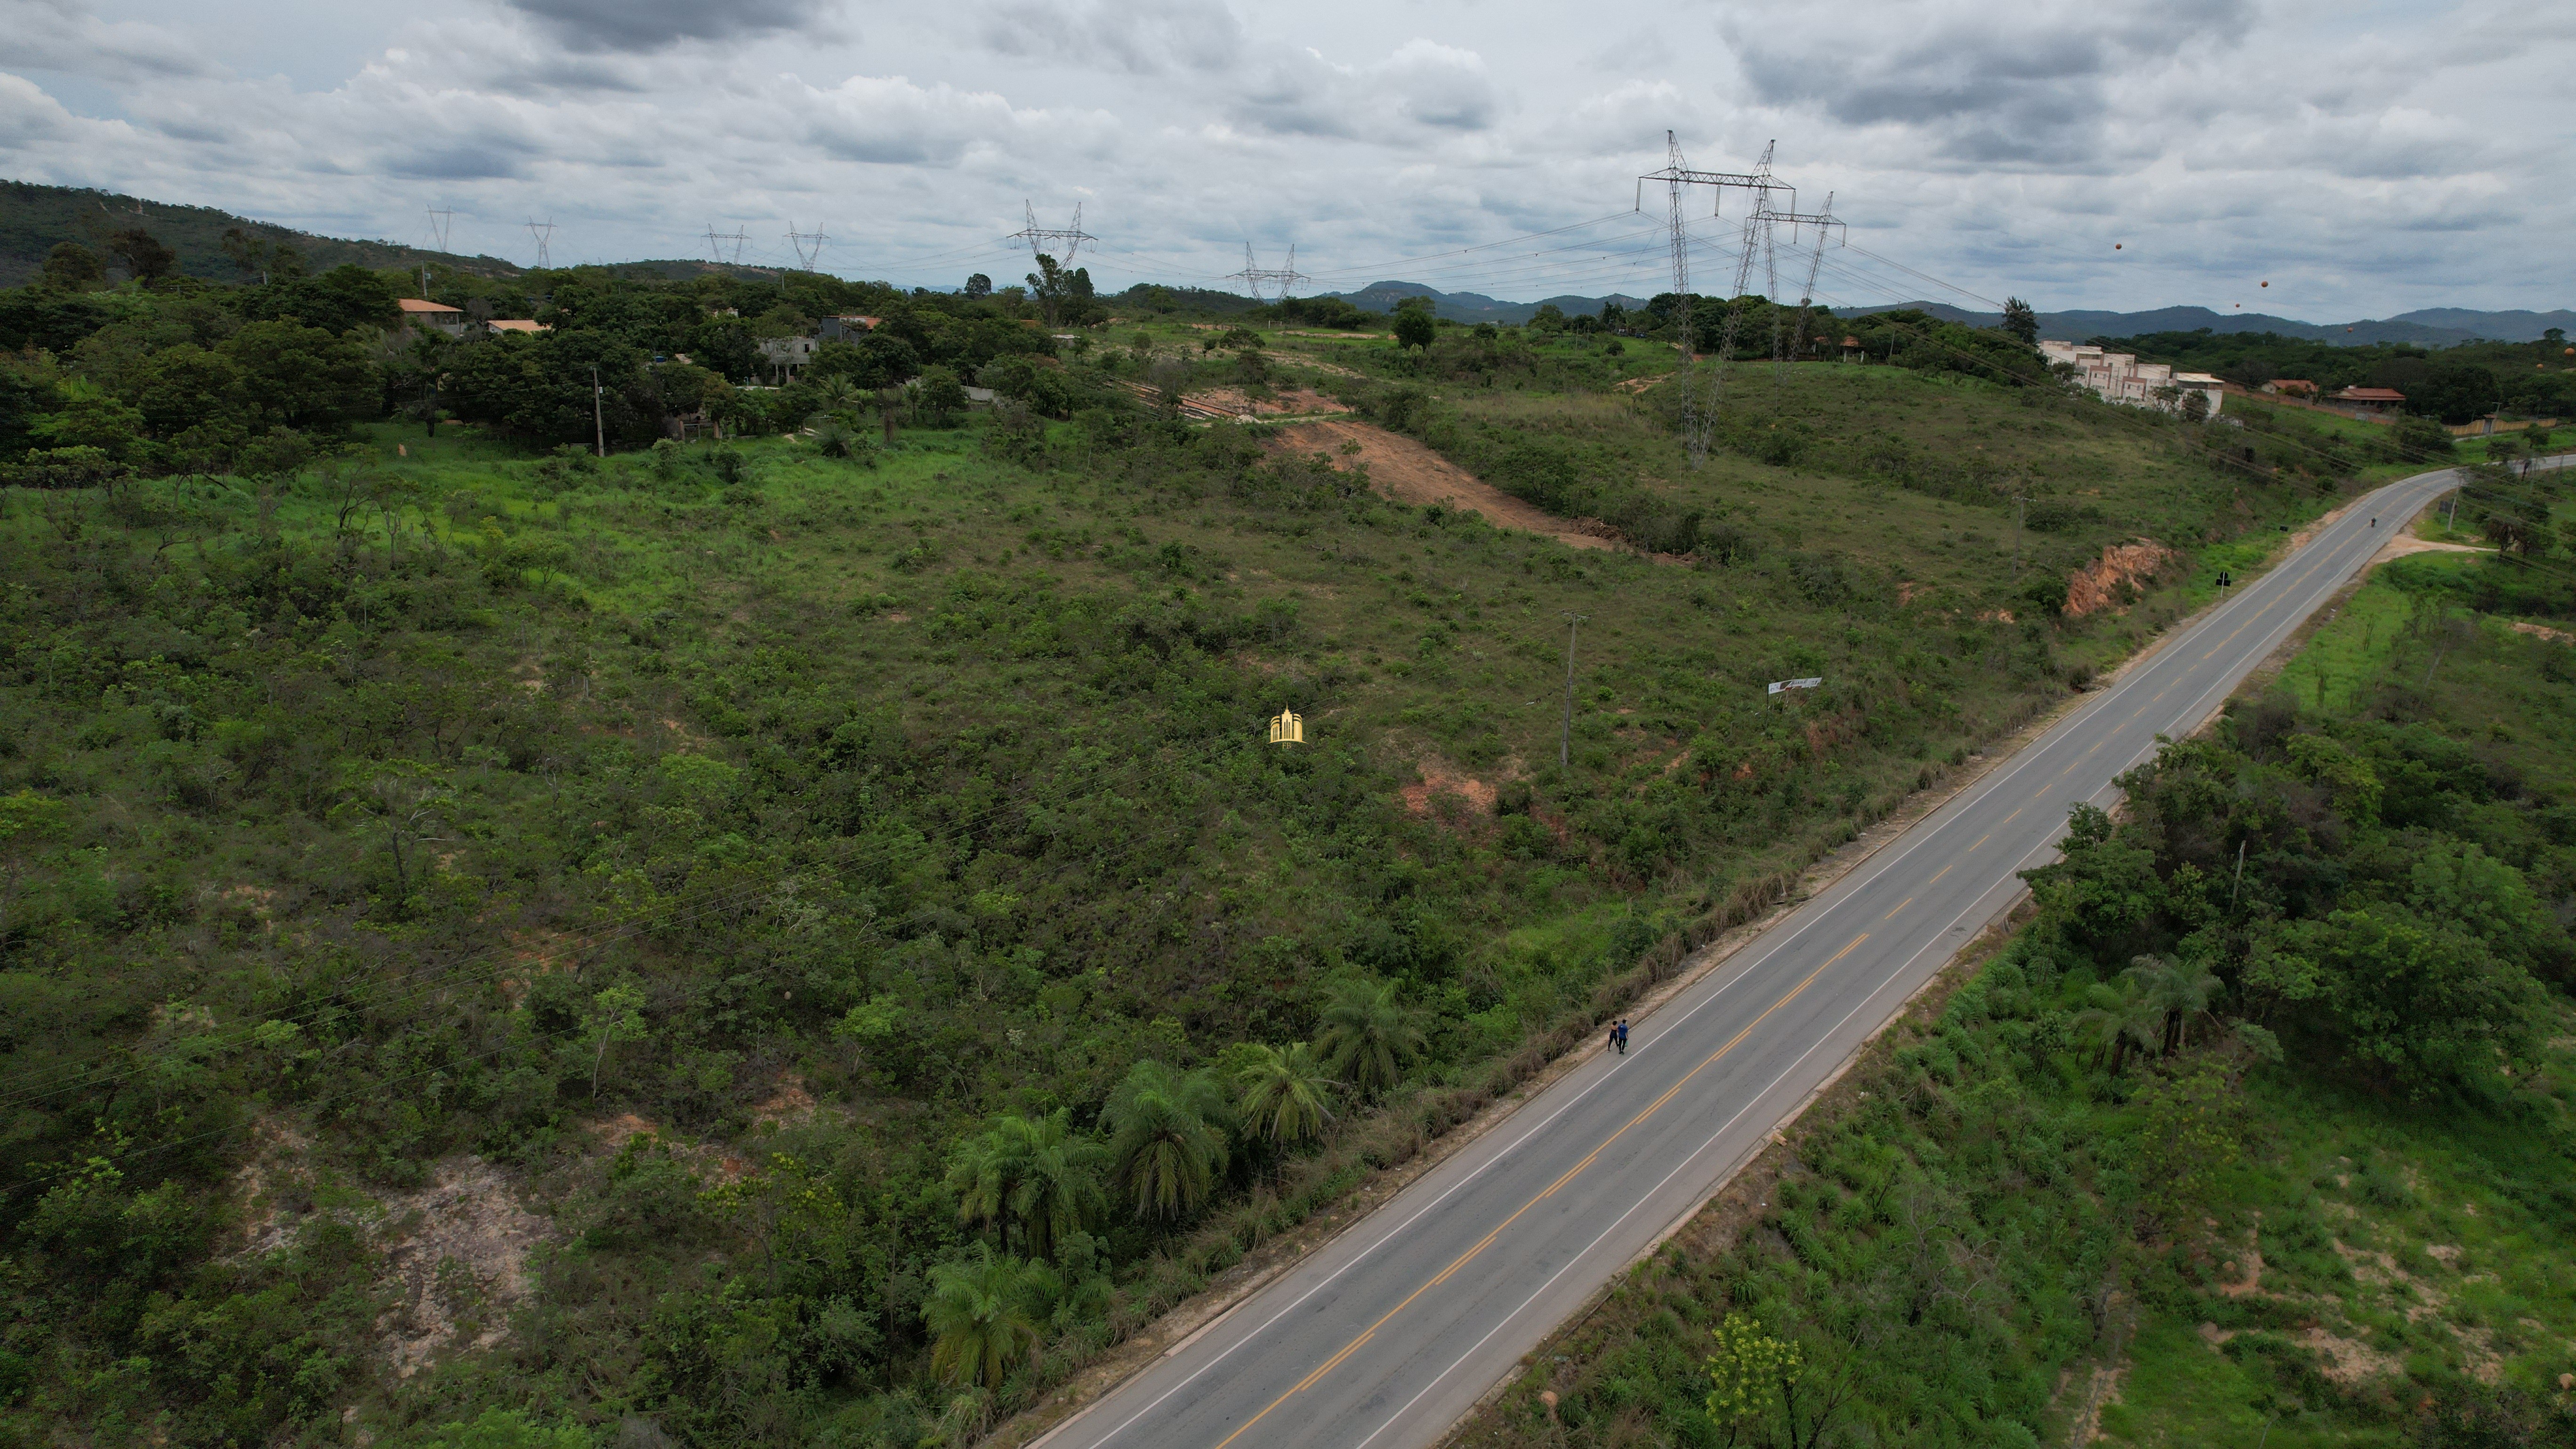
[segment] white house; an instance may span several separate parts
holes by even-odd
[[[2207,373],[2176,373],[2170,365],[2140,362],[2133,354],[2110,352],[2098,346],[2043,339],[2038,347],[2049,364],[2073,367],[2073,379],[2107,401],[2178,412],[2187,393],[2198,392],[2206,399],[2208,416],[2217,416],[2224,402],[2223,381]]]

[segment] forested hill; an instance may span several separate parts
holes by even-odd
[[[224,247],[225,233],[237,230],[269,245],[293,247],[315,270],[348,264],[369,268],[415,268],[425,264],[496,276],[513,275],[521,269],[502,258],[441,253],[394,242],[338,239],[244,218],[215,208],[183,206],[85,188],[69,188],[0,180],[0,287],[15,287],[36,278],[50,249],[68,240],[101,249],[116,232],[143,229],[177,255],[176,271],[188,276],[228,282],[242,280],[246,270]]]

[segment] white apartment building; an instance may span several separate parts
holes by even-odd
[[[2224,400],[2223,382],[2213,375],[2202,373],[2175,373],[2169,364],[2141,363],[2134,355],[2107,351],[2098,346],[2045,339],[2037,345],[2050,365],[2066,364],[2076,369],[2074,379],[2107,401],[2174,411],[2179,409],[2184,395],[2196,391],[2206,399],[2208,416],[2218,416]]]

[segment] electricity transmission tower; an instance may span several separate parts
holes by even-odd
[[[1038,226],[1032,205],[1024,200],[1025,225],[1022,231],[1012,234],[1006,239],[1022,241],[1031,247],[1033,258],[1040,254],[1055,256],[1063,265],[1070,267],[1081,243],[1099,239],[1082,230],[1081,207],[1078,202],[1069,227],[1055,229]]]
[[[1309,276],[1298,272],[1294,265],[1295,248],[1293,244],[1289,247],[1284,267],[1266,270],[1258,265],[1251,244],[1246,242],[1246,267],[1235,274],[1228,274],[1226,279],[1243,281],[1257,303],[1263,301],[1262,287],[1275,286],[1278,290],[1275,300],[1284,301],[1296,284],[1314,280]]]
[[[814,271],[822,249],[831,239],[821,232],[803,233],[796,230],[791,220],[790,228],[785,235],[797,255],[800,270]],[[782,287],[785,278],[782,272]]]
[[[710,249],[712,263],[729,268],[738,266],[742,252],[747,243],[747,232],[740,229],[732,233],[717,233],[710,222],[705,238]]]
[[[1685,193],[1690,186],[1708,186],[1714,191],[1712,217],[1722,216],[1723,195],[1729,188],[1752,193],[1756,215],[1768,210],[1773,192],[1787,191],[1794,207],[1794,190],[1770,175],[1771,146],[1752,172],[1734,173],[1690,169],[1674,133],[1668,130],[1668,164],[1664,169],[1638,177],[1638,209],[1642,211],[1642,184],[1649,179],[1665,183],[1668,189],[1670,240],[1674,275],[1673,292],[1682,313],[1680,321],[1682,364],[1688,376],[1683,380],[1681,428],[1692,468],[1704,465],[1716,411],[1716,379],[1697,374],[1693,366],[1695,347],[1692,297],[1689,288]],[[1736,291],[1729,299],[1729,320],[1726,349],[1733,347],[1734,297],[1742,294],[1744,259],[1740,256]]]
[[[1785,221],[1792,229],[1792,246],[1796,244],[1796,227],[1811,226],[1815,228],[1815,241],[1810,253],[1810,263],[1796,318],[1784,348],[1775,305],[1774,316],[1774,372],[1775,386],[1785,378],[1788,363],[1805,343],[1815,283],[1821,267],[1821,256],[1829,236],[1839,229],[1847,236],[1847,226],[1832,216],[1834,194],[1829,192],[1820,214],[1804,215],[1794,212],[1771,214],[1770,223],[1774,226]],[[1772,252],[1766,235],[1766,262]]]
[[[541,223],[531,219],[525,224],[535,240],[537,248],[537,269],[550,269],[550,238],[557,226],[549,220]]]
[[[442,254],[448,254],[453,210],[432,207],[426,208],[434,251]],[[429,283],[425,258],[421,266],[420,297],[425,300],[429,298]]]

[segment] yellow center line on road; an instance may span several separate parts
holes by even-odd
[[[1928,885],[1935,884],[1952,869],[1958,862],[1954,861],[1946,866],[1926,883]]]
[[[2019,815],[2025,807],[2018,808],[2010,815],[2008,815],[2003,823],[2008,824]]]
[[[1576,1164],[1443,1269],[1438,1275],[1421,1285],[1328,1359],[1218,1443],[1215,1449],[1226,1449],[1291,1397],[1311,1387],[1369,1342],[1377,1331],[1431,1289],[1443,1283],[1481,1253],[1522,1216],[1591,1167],[1597,1159],[1629,1131],[1650,1118],[1702,1072],[1728,1055],[1768,1018],[1803,993],[1824,970],[1848,956],[1870,933],[1862,933],[1813,971],[1644,1109],[1635,1115]]]
[[[1912,903],[1915,897],[1909,896],[1902,901],[1882,917],[1883,921],[1892,918],[1896,913]]]
[[[1973,843],[1969,849],[1973,851],[1984,844],[1986,840],[1991,839],[1991,833],[1985,835],[1981,835],[1977,841]]]

